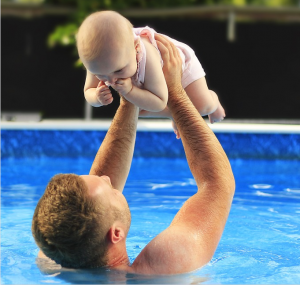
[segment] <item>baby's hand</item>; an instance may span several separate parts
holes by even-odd
[[[118,92],[123,96],[126,97],[126,96],[132,89],[133,88],[131,78],[125,78],[123,79],[118,79],[114,84],[110,85]]]
[[[100,81],[96,89],[96,95],[97,99],[100,103],[102,105],[107,105],[113,102],[113,98],[112,94],[108,86],[105,85],[103,81]]]
[[[210,123],[213,124],[213,123],[222,121],[226,115],[224,110],[220,103],[219,104],[216,110],[212,113],[208,115]]]

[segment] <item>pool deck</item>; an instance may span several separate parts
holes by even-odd
[[[206,120],[205,120],[213,131],[216,133],[265,133],[300,134],[300,120],[233,120],[227,119],[221,123],[211,124]],[[77,119],[64,120],[60,119],[55,119],[51,120],[43,120],[39,122],[21,122],[1,121],[1,129],[6,130],[62,130],[95,130],[104,131],[108,130],[112,120],[110,119],[96,119],[88,121]],[[138,124],[138,131],[172,132],[173,130],[169,119],[139,119]]]

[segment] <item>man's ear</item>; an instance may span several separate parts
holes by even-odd
[[[108,234],[108,238],[111,243],[115,244],[119,242],[124,239],[125,235],[124,231],[121,227],[113,225],[109,230]]]

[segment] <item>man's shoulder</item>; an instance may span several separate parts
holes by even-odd
[[[193,243],[189,242],[188,239],[192,239],[184,231],[174,228],[168,228],[153,239],[141,252],[137,257],[132,266],[135,272],[143,274],[176,274],[189,272],[197,268],[191,255],[193,251],[192,247]]]

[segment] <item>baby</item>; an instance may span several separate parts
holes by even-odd
[[[139,28],[134,28],[128,20],[116,12],[112,11],[104,11],[91,14],[83,22],[79,29],[77,36],[77,45],[79,56],[87,71],[84,92],[87,102],[93,106],[97,107],[110,104],[113,100],[109,85],[126,99],[142,109],[139,115],[151,117],[171,117],[167,107],[168,92],[162,69],[163,64],[154,36],[156,32],[149,27]],[[182,85],[193,103],[202,116],[208,115],[210,123],[218,122],[224,119],[225,113],[215,92],[208,89],[205,78],[205,73],[193,50],[185,44],[165,36],[174,43],[180,54],[182,61]],[[173,125],[175,132],[179,137],[175,125]]]

